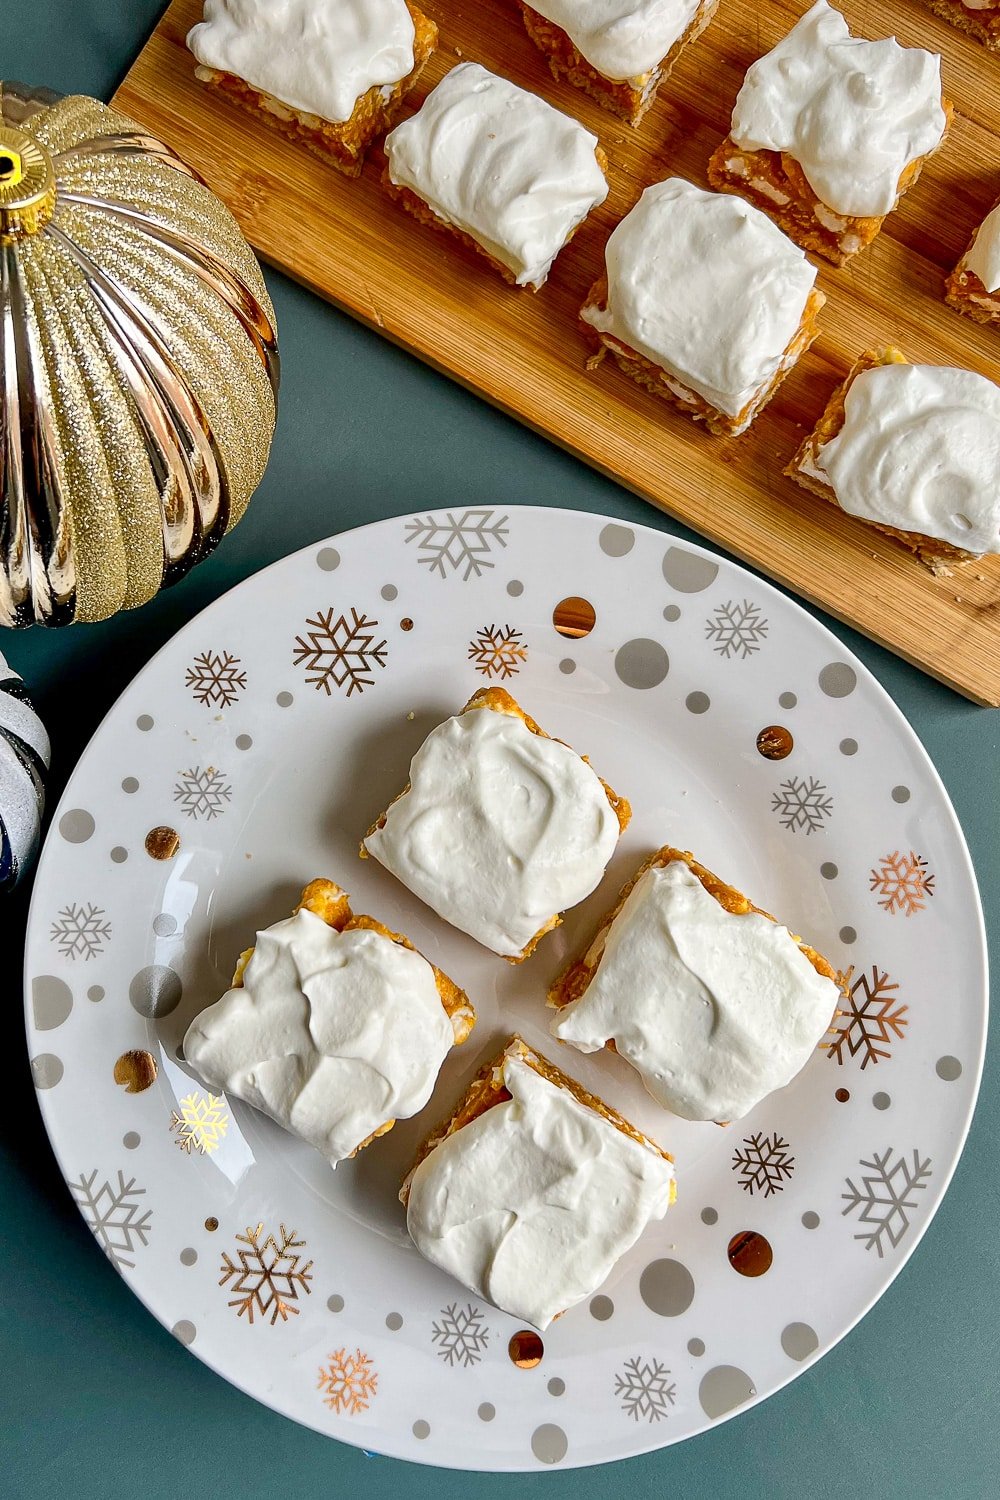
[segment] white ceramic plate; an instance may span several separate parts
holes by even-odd
[[[680,1440],[774,1392],[840,1339],[890,1283],[924,1232],[952,1176],[975,1102],[986,1031],[986,964],[981,909],[966,847],[942,785],[907,723],[867,671],[801,608],[738,567],[654,532],[583,514],[518,507],[391,519],[306,549],[242,584],[183,629],[126,690],[88,747],[61,802],[37,873],[27,950],[29,1043],[45,1121],[67,1181],[90,1227],[131,1287],[195,1354],[254,1397],[309,1426],[365,1448],[445,1466],[500,1470],[605,1462]],[[651,847],[684,846],[852,973],[840,1037],[789,1086],[731,1128],[683,1122],[655,1108],[622,1060],[562,1049],[547,1036],[546,985]],[[540,1362],[524,1369],[510,1358],[517,1324],[421,1261],[408,1242],[396,1191],[416,1144],[487,1055],[515,1028],[661,1141],[677,1156],[679,1203],[619,1264],[600,1293],[548,1329]],[[402,931],[469,991],[481,1013],[475,1037],[448,1062],[429,1108],[332,1174],[324,1161],[239,1102],[213,1099],[177,1056],[188,1020],[227,987],[235,958],[258,928],[286,916],[305,880],[320,873],[347,886],[356,906]],[[357,849],[360,835],[405,781],[410,757],[427,732],[485,683],[504,683],[547,730],[573,743],[633,805],[634,816],[602,887],[521,967],[512,967],[446,927]],[[559,634],[553,612],[571,595],[591,603],[597,623],[584,637]],[[765,759],[756,738],[767,725],[789,730],[795,746],[784,760]],[[171,859],[146,852],[152,829],[179,836]],[[163,832],[149,842],[161,854],[175,841]]]

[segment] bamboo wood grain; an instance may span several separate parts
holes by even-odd
[[[941,300],[941,283],[1000,188],[1000,59],[936,18],[919,0],[844,0],[841,6],[857,35],[888,36],[942,52],[945,90],[958,109],[952,133],[871,248],[841,270],[822,265],[818,281],[827,296],[818,340],[750,431],[736,440],[713,437],[628,380],[610,360],[588,373],[576,313],[602,265],[606,236],[647,185],[675,172],[705,186],[707,157],[724,134],[744,71],[804,12],[807,0],[722,0],[717,18],[683,58],[640,128],[633,132],[576,89],[557,83],[525,33],[514,0],[428,0],[424,7],[441,27],[441,44],[412,99],[414,108],[455,61],[475,58],[579,118],[598,135],[610,159],[610,197],[580,229],[537,296],[509,288],[487,265],[394,207],[378,184],[385,157],[373,150],[361,178],[353,182],[198,84],[183,39],[201,12],[200,0],[173,0],[113,102],[171,144],[228,203],[261,257],[768,575],[980,704],[1000,706],[1000,558],[990,558],[940,579],[887,538],[797,488],[781,471],[857,354],[869,344],[897,343],[913,359],[966,366],[1000,382],[1000,332],[960,317]]]

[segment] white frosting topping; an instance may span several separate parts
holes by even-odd
[[[689,26],[698,10],[700,0],[531,0],[531,8],[564,31],[582,56],[605,77],[617,81],[637,79],[656,69]]]
[[[407,1210],[408,1230],[420,1253],[468,1287],[515,1317],[543,1330],[557,1314],[591,1295],[651,1220],[664,1217],[670,1202],[673,1167],[666,1159],[631,1138],[522,1061],[507,1058],[503,1079],[512,1099],[496,1105],[443,1141],[416,1169],[411,1182]]]
[[[786,928],[758,914],[735,915],[725,910],[682,860],[644,872],[611,926],[598,969],[582,997],[561,1011],[550,1028],[556,1036],[589,1053],[614,1040],[618,1052],[638,1070],[649,1093],[661,1104],[688,1119],[725,1121],[741,1118],[769,1093],[787,1084],[803,1068],[832,1020],[839,994],[835,982],[819,975]]]
[[[441,220],[469,234],[494,258],[513,272],[519,285],[540,285],[572,231],[607,196],[607,183],[594,154],[599,140],[581,125],[531,93],[471,62],[454,67],[429,95],[419,112],[395,128],[385,140],[390,180],[415,192]]]
[[[598,776],[578,754],[558,741],[533,734],[519,717],[483,708],[456,715],[433,730],[414,757],[410,769],[410,790],[390,806],[384,827],[365,838],[366,849],[443,918],[497,953],[515,957],[554,915],[582,901],[598,885],[619,838],[619,824]]]
[[[586,321],[644,355],[725,414],[737,416],[776,372],[797,330],[817,273],[805,256],[761,211],[737,197],[703,191],[681,178],[670,178],[645,190],[638,203],[613,231],[606,248],[608,309],[585,305],[581,315]]]
[[[992,293],[1000,290],[1000,203],[985,218],[978,230],[973,244],[965,258],[964,267],[975,274],[983,284],[987,292]]]
[[[911,364],[889,364],[861,372],[850,385],[845,402],[845,422],[840,432],[820,448],[815,462],[834,489],[839,504],[846,512],[881,524],[934,537],[973,553],[1000,552],[1000,388],[985,377],[965,369]]]
[[[334,1166],[386,1121],[414,1115],[428,1102],[442,1062],[455,1041],[452,1025],[440,999],[431,965],[420,955],[367,928],[337,932],[309,910],[303,911],[257,934],[256,945],[240,986],[232,989],[193,1021],[184,1039],[185,1058],[208,1085],[247,1101],[324,1154]]]
[[[414,26],[404,0],[204,0],[204,19],[193,27],[186,41],[199,64],[232,74],[295,109],[338,123],[349,119],[359,98],[372,86],[395,85],[414,69]]]
[[[874,42],[852,37],[844,17],[822,0],[818,0],[775,48],[749,67],[732,116],[731,137],[742,149],[784,152],[796,159],[817,196],[838,213],[862,217],[888,214],[896,202],[900,176],[907,165],[938,146],[947,124],[941,102],[940,56],[918,48],[903,48],[892,38]]]

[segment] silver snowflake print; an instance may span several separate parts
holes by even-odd
[[[81,958],[87,961],[100,955],[111,936],[112,930],[104,909],[89,903],[85,905],[70,904],[58,912],[56,921],[52,923],[50,933],[51,939],[62,956],[73,960]]]
[[[333,607],[306,620],[305,633],[296,637],[293,664],[306,667],[306,682],[330,696],[334,688],[345,689],[347,698],[374,684],[374,668],[384,669],[386,662],[387,644],[384,638],[377,641],[375,631],[379,622],[352,608],[348,616],[343,613],[335,617]]]
[[[489,556],[495,547],[505,548],[509,529],[507,515],[498,518],[493,510],[473,508],[458,512],[446,512],[443,519],[429,514],[424,518],[414,518],[406,522],[406,543],[417,542],[418,562],[427,564],[430,571],[444,578],[449,572],[462,574],[463,581],[480,576],[485,569],[492,569],[495,565]]]
[[[440,1314],[441,1321],[432,1324],[432,1341],[438,1345],[437,1353],[448,1365],[472,1366],[481,1360],[489,1340],[490,1330],[484,1322],[482,1310],[470,1302],[463,1308],[456,1302],[445,1307]]]
[[[859,1187],[850,1177],[846,1179],[846,1191],[841,1195],[846,1204],[842,1212],[844,1217],[859,1208],[858,1224],[864,1227],[854,1237],[864,1243],[866,1250],[876,1249],[880,1258],[884,1256],[886,1243],[896,1249],[910,1223],[910,1215],[918,1205],[917,1194],[925,1189],[931,1172],[931,1158],[922,1160],[918,1151],[913,1149],[911,1161],[904,1152],[894,1160],[891,1146],[882,1153],[874,1152],[870,1160],[863,1159],[858,1163],[863,1173]]]
[[[814,777],[804,778],[792,777],[780,784],[780,789],[772,794],[771,807],[778,815],[782,826],[794,832],[804,830],[807,835],[823,829],[824,821],[832,814],[833,802],[826,786]]]
[[[706,637],[715,642],[714,650],[724,658],[746,659],[760,649],[761,643],[768,633],[769,624],[756,605],[745,599],[741,601],[732,600],[718,606],[711,617],[705,622]]]
[[[180,803],[183,812],[196,821],[202,818],[210,822],[224,811],[232,796],[232,787],[226,783],[224,773],[212,766],[205,768],[194,768],[178,773],[180,778],[174,789],[174,800]]]
[[[651,1424],[669,1415],[669,1408],[674,1404],[676,1387],[670,1380],[670,1371],[656,1359],[641,1360],[637,1357],[626,1362],[621,1373],[615,1376],[615,1395],[621,1399],[621,1409],[638,1422],[644,1419]]]
[[[70,1184],[72,1193],[86,1221],[108,1257],[120,1268],[134,1268],[134,1262],[130,1257],[138,1247],[147,1245],[150,1232],[151,1209],[140,1214],[140,1201],[146,1190],[137,1186],[134,1178],[126,1179],[122,1171],[117,1172],[117,1185],[106,1179],[98,1184],[98,1169],[94,1170]]]
[[[468,648],[469,659],[476,663],[476,670],[488,677],[509,678],[520,670],[520,666],[527,658],[528,647],[523,641],[521,632],[508,625],[500,626],[491,624],[481,628]]]
[[[225,651],[219,653],[207,651],[196,656],[192,665],[186,670],[185,685],[191,689],[194,700],[207,706],[227,707],[236,702],[247,683],[246,673],[241,666],[241,659]]]
[[[743,1149],[737,1148],[733,1157],[732,1170],[739,1173],[739,1185],[751,1196],[757,1191],[765,1198],[783,1190],[785,1180],[791,1178],[794,1168],[794,1158],[789,1151],[789,1143],[777,1134],[769,1135],[759,1132],[743,1139]]]

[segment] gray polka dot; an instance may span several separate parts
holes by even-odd
[[[694,1357],[699,1358],[704,1355],[706,1348],[705,1343],[699,1338],[693,1338],[688,1341],[687,1348],[689,1353]]]
[[[599,543],[602,551],[607,555],[613,557],[619,557],[627,554],[632,550],[635,540],[635,534],[630,528],[616,524],[608,524],[602,530],[599,537]]]
[[[592,1298],[589,1307],[591,1315],[598,1321],[608,1321],[614,1314],[614,1302],[610,1297],[600,1294]]]
[[[507,593],[512,597],[518,597],[522,595],[524,590],[523,582],[515,579],[508,582],[507,587]]]
[[[681,617],[681,610],[675,603],[665,606],[662,612],[664,620],[673,623]]]
[[[340,554],[335,548],[327,547],[320,550],[316,559],[318,565],[321,570],[330,572],[336,569],[340,563]]]
[[[849,737],[841,740],[839,747],[841,753],[846,757],[854,756],[858,750],[858,742],[854,739]]]
[[[797,696],[794,692],[788,691],[780,693],[778,701],[781,708],[790,709],[795,708],[797,704]]]
[[[650,689],[662,682],[669,671],[669,656],[661,644],[648,638],[636,638],[625,643],[618,651],[615,657],[615,669],[620,679],[625,685],[637,689]]]
[[[699,691],[695,691],[688,694],[685,703],[688,710],[692,713],[698,715],[705,713],[710,707],[711,700],[706,693]]]
[[[183,990],[182,982],[176,971],[161,965],[151,965],[142,969],[133,977],[129,989],[130,1002],[136,1011],[147,1018],[158,1019],[171,1013],[179,1003]]]
[[[127,849],[121,846],[115,846],[110,852],[110,857],[112,862],[118,864],[126,862],[128,858],[128,853]]]
[[[155,935],[162,937],[170,936],[176,932],[178,924],[176,918],[168,913],[160,913],[154,919],[152,925]]]
[[[281,691],[276,696],[276,704],[281,707],[286,707],[291,706],[294,700],[293,694],[288,691]]]
[[[491,1402],[482,1402],[477,1409],[477,1413],[481,1421],[488,1422],[494,1420],[496,1413],[496,1408]]]
[[[801,1217],[801,1223],[807,1230],[812,1230],[818,1227],[820,1223],[820,1216],[813,1211],[805,1211]]]
[[[403,1317],[397,1312],[391,1312],[386,1316],[385,1323],[387,1328],[391,1331],[398,1331],[403,1325]]]
[[[396,586],[391,584],[387,584],[381,588],[381,597],[388,602],[394,601],[398,595],[398,590]]]
[[[945,1081],[956,1081],[962,1073],[962,1064],[955,1056],[946,1055],[938,1058],[935,1068],[938,1077]]]
[[[839,936],[840,940],[845,944],[849,945],[854,943],[857,939],[857,930],[850,926],[845,926],[840,929]]]
[[[122,790],[129,794],[135,793],[139,788],[139,781],[134,777],[130,776],[124,778],[121,784]]]
[[[568,1441],[563,1430],[554,1424],[543,1424],[534,1431],[531,1440],[531,1447],[535,1456],[540,1462],[548,1464],[558,1463],[565,1457],[568,1447]]]
[[[825,695],[835,698],[842,698],[851,694],[856,687],[857,677],[855,670],[849,664],[833,662],[823,667],[818,676],[819,686]]]
[[[60,1059],[53,1054],[44,1053],[38,1055],[31,1060],[31,1067],[33,1079],[36,1089],[45,1089],[55,1087],[60,1081],[63,1075],[63,1065]]]
[[[565,1382],[562,1378],[557,1376],[551,1378],[547,1384],[547,1390],[552,1396],[559,1397],[563,1395],[566,1389]]]
[[[696,593],[707,589],[715,580],[718,574],[718,564],[709,559],[676,547],[671,547],[665,554],[662,565],[663,575],[667,583],[681,593]]]
[[[344,1298],[336,1293],[327,1298],[327,1306],[330,1311],[334,1313],[338,1313],[342,1311],[345,1305]]]
[[[140,1145],[141,1138],[138,1132],[130,1131],[123,1136],[122,1141],[124,1147],[128,1150],[134,1150]]]
[[[756,1394],[752,1381],[744,1371],[731,1365],[720,1365],[709,1370],[703,1378],[699,1387],[699,1401],[709,1419],[717,1419],[734,1410]]]
[[[570,675],[576,671],[576,662],[570,658],[563,658],[559,663],[559,668],[560,672],[566,675]]]
[[[236,748],[242,751],[250,750],[253,744],[253,740],[251,736],[247,734],[241,734],[236,737],[235,742]]]
[[[822,877],[827,880],[832,880],[837,878],[839,872],[836,864],[832,862],[824,862],[819,869]]]
[[[785,1327],[781,1335],[781,1346],[788,1357],[797,1361],[803,1361],[818,1348],[818,1336],[811,1326],[802,1322],[793,1322]]]
[[[179,1257],[181,1264],[188,1267],[192,1266],[197,1262],[198,1256],[197,1252],[194,1248],[188,1247],[181,1250]]]
[[[62,980],[54,976],[44,975],[35,977],[32,981],[32,1007],[34,1023],[37,1030],[44,1031],[55,1029],[63,1024],[70,1015],[73,1004],[73,997],[69,986]]]
[[[883,1111],[889,1108],[891,1103],[891,1098],[887,1093],[880,1091],[874,1094],[872,1101],[874,1107],[879,1111]]]
[[[196,1329],[194,1324],[189,1320],[180,1320],[175,1324],[171,1330],[173,1334],[183,1345],[188,1346],[192,1344],[196,1336]]]
[[[81,809],[71,809],[62,816],[59,823],[59,830],[64,839],[71,843],[77,844],[85,842],[91,838],[95,830],[96,825],[93,817],[88,811]]]
[[[911,796],[910,789],[903,785],[897,785],[892,788],[891,795],[893,801],[899,804],[903,804],[909,801]]]
[[[694,1298],[695,1284],[692,1276],[686,1266],[674,1259],[664,1258],[652,1262],[646,1267],[640,1278],[639,1289],[642,1300],[651,1311],[666,1317],[679,1316],[689,1308]]]
[[[94,1003],[98,1003],[105,998],[105,991],[103,986],[95,985],[88,988],[87,995],[89,1000]]]
[[[141,731],[146,732],[150,731],[154,726],[154,720],[152,716],[148,714],[143,714],[137,717],[136,724],[137,728]]]
[[[716,1209],[712,1207],[705,1207],[701,1213],[701,1218],[703,1223],[710,1226],[716,1224],[718,1220],[718,1213]]]
[[[429,1423],[423,1419],[419,1419],[413,1423],[412,1428],[413,1435],[418,1439],[422,1440],[427,1438],[430,1434],[431,1429]]]

